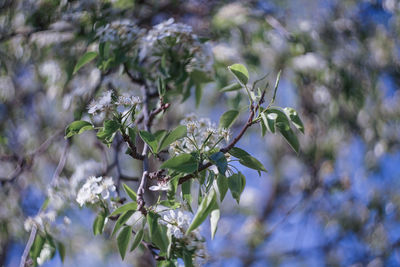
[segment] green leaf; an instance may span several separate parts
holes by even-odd
[[[162,229],[162,226],[158,223],[158,219],[159,215],[151,211],[149,211],[147,215],[147,221],[149,226],[150,234],[150,238],[153,244],[154,243],[162,252],[166,252],[168,247],[168,239],[166,235],[166,229]]]
[[[140,244],[142,242],[144,235],[144,230],[142,229],[140,229],[136,234],[131,247],[130,250],[131,251],[135,250]]]
[[[181,185],[181,190],[183,201],[184,199],[187,203],[190,211],[192,211],[191,206],[192,200],[191,189],[192,181],[191,179],[185,182]]]
[[[186,136],[187,134],[187,130],[186,126],[182,125],[177,127],[174,130],[167,134],[161,142],[159,146],[158,151],[161,151],[167,147],[172,143],[175,141],[180,139]]]
[[[190,74],[191,79],[192,79],[195,84],[199,84],[211,82],[213,81],[209,76],[208,74],[200,70],[194,69]]]
[[[74,68],[73,73],[74,74],[81,68],[85,65],[87,64],[98,56],[99,55],[95,52],[86,52],[78,61]]]
[[[219,127],[221,128],[225,128],[227,129],[231,127],[237,118],[239,114],[239,111],[237,110],[230,110],[228,111],[227,111],[221,116],[220,121]]]
[[[216,203],[216,195],[215,190],[210,190],[210,191],[203,199],[199,206],[189,227],[186,232],[186,234],[187,234],[199,227],[211,212],[213,209]]]
[[[228,188],[228,178],[225,176],[221,174],[219,174],[217,180],[217,184],[220,195],[220,201],[222,202],[227,192]]]
[[[218,222],[220,218],[220,210],[218,205],[216,201],[215,201],[213,209],[211,212],[210,217],[210,222],[211,238],[214,239],[215,234],[216,234]]]
[[[264,111],[265,112],[267,113],[267,120],[270,120],[275,121],[275,126],[278,128],[286,130],[290,129],[290,124],[289,119],[284,112],[277,108],[269,108]],[[270,125],[271,124],[267,125],[270,126]]]
[[[128,127],[127,130],[126,130],[129,137],[132,143],[133,142],[135,145],[136,137],[136,130],[134,128]]]
[[[198,107],[201,101],[202,95],[203,90],[201,85],[200,84],[196,84],[195,89],[195,97],[196,107]]]
[[[168,160],[163,163],[160,167],[161,168],[167,168],[171,170],[183,173],[191,173],[197,170],[198,165],[196,159],[190,154],[181,154]]]
[[[64,262],[66,253],[66,249],[63,243],[61,242],[57,242],[57,249],[59,253],[61,261],[62,261],[63,264]]]
[[[249,78],[249,74],[247,69],[244,65],[240,64],[234,64],[228,67],[228,68],[233,74],[236,78],[242,85],[246,85],[248,82]]]
[[[184,266],[187,267],[191,267],[195,266],[193,264],[192,254],[187,251],[188,250],[184,250],[183,252],[183,256]]]
[[[94,235],[102,234],[103,233],[106,217],[105,213],[103,212],[102,212],[98,214],[98,215],[95,219],[93,225],[93,231]]]
[[[228,178],[228,185],[231,192],[232,196],[237,202],[239,205],[240,199],[241,193],[242,193],[245,187],[246,181],[244,175],[239,172],[238,174],[234,174]]]
[[[114,211],[113,211],[111,215],[108,216],[114,216],[125,212],[131,210],[135,211],[136,209],[137,211],[137,203],[133,202],[129,202],[129,203],[123,205],[119,207]]]
[[[263,113],[260,114],[262,120],[260,121],[261,129],[262,136],[266,136],[265,135],[267,131],[267,126],[266,126],[268,122],[266,118],[266,115]]]
[[[118,219],[115,224],[112,234],[112,236],[123,226],[132,215],[135,211],[131,210],[127,210],[129,211],[124,212]]]
[[[281,73],[281,69],[278,73],[274,88],[274,93],[272,98],[271,103],[274,103],[276,96],[277,89],[279,84]]]
[[[103,127],[97,134],[98,139],[99,139],[104,143],[108,145],[110,145],[112,142],[116,132],[118,131],[121,125],[117,121],[113,120],[108,120],[104,122]]]
[[[157,81],[157,86],[158,92],[160,97],[163,97],[165,95],[166,89],[165,82],[160,76]]]
[[[73,136],[74,135],[83,133],[84,131],[91,130],[93,129],[93,125],[89,122],[85,121],[74,121],[66,127],[65,134],[65,139],[66,139]]]
[[[34,260],[35,264],[37,263],[37,258],[38,258],[43,247],[45,243],[45,238],[40,235],[41,234],[36,234],[36,236],[34,240],[33,244],[29,253],[30,257],[30,258]]]
[[[244,87],[240,84],[238,83],[235,83],[231,84],[222,88],[220,91],[223,92],[236,91],[241,89]]]
[[[168,132],[165,130],[159,130],[154,133],[153,134],[153,135],[159,145],[163,139],[167,136]],[[159,148],[158,151],[160,151]]]
[[[299,142],[296,135],[294,133],[291,129],[287,130],[278,128],[281,134],[293,149],[296,153],[299,153],[299,146],[300,148]]]
[[[130,238],[132,233],[132,227],[130,226],[125,226],[119,234],[117,238],[117,243],[120,254],[122,259],[124,259],[128,245],[129,245]]]
[[[294,126],[304,134],[304,126],[296,110],[292,108],[287,107],[283,109],[286,114],[290,119]]]
[[[239,148],[235,147],[229,150],[229,154],[239,159],[239,163],[240,163],[245,166],[258,171],[262,171],[267,172],[267,171],[261,162],[260,162],[255,158],[245,151]]]
[[[227,169],[228,163],[226,158],[224,154],[225,153],[220,152],[216,152],[218,153],[215,153],[210,156],[209,157],[210,161],[217,166],[219,173],[225,175],[225,173]]]
[[[139,132],[139,134],[143,141],[150,147],[151,151],[155,154],[158,152],[157,149],[158,144],[156,139],[155,136],[150,133],[146,131],[143,130]]]
[[[124,191],[125,191],[127,195],[131,198],[132,201],[136,202],[137,198],[135,191],[132,190],[128,185],[124,184],[123,185]]]

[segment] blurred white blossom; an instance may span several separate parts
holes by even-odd
[[[87,179],[86,183],[82,186],[77,195],[76,201],[82,206],[88,203],[93,204],[102,199],[109,199],[110,193],[116,190],[115,186],[111,177],[98,177],[92,176]]]

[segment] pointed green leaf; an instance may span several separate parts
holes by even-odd
[[[74,74],[81,68],[85,65],[87,64],[98,56],[99,55],[95,52],[86,52],[78,61],[74,68],[73,73]]]
[[[140,244],[142,242],[144,235],[144,230],[142,229],[140,229],[136,234],[131,247],[130,250],[131,251],[135,250]]]
[[[215,190],[210,190],[210,192],[205,196],[200,204],[188,229],[187,230],[186,234],[187,234],[194,230],[201,225],[201,224],[207,217],[211,212],[216,202],[216,195]]]
[[[181,154],[168,160],[163,163],[160,168],[167,168],[172,170],[175,171],[183,173],[191,173],[197,170],[197,166],[198,166],[196,159],[190,154]]]
[[[103,233],[106,217],[106,215],[102,212],[98,214],[98,215],[95,219],[93,225],[93,231],[94,235],[102,234]]]
[[[63,243],[61,242],[57,242],[57,249],[59,253],[60,258],[62,262],[63,264],[64,262],[66,253],[66,249]]]
[[[41,234],[36,234],[36,236],[34,240],[33,244],[29,253],[30,257],[30,258],[34,260],[35,264],[37,263],[37,258],[38,258],[43,247],[45,243],[45,238],[40,235]]]
[[[112,234],[112,236],[125,224],[135,211],[131,210],[128,210],[119,217],[115,224]]]
[[[89,122],[85,121],[74,121],[66,127],[65,132],[65,137],[66,139],[73,136],[74,135],[83,133],[84,131],[91,130],[93,129],[93,125]]]
[[[235,147],[229,150],[229,154],[230,154],[235,157],[238,158],[240,163],[245,166],[258,171],[262,171],[267,172],[267,171],[263,165],[262,163],[245,151],[239,148]]]
[[[222,92],[226,92],[239,90],[243,88],[244,87],[240,84],[238,83],[234,83],[232,84],[231,84],[222,88],[220,91]]]
[[[229,188],[231,192],[232,196],[237,202],[239,205],[240,199],[241,193],[242,193],[245,187],[246,181],[244,175],[239,172],[238,174],[233,174],[232,176],[228,177],[228,182]]]
[[[168,247],[168,239],[166,235],[166,229],[161,228],[163,226],[158,223],[158,219],[159,215],[151,211],[149,211],[147,215],[147,221],[149,226],[150,234],[150,238],[153,244],[154,243],[162,252],[166,252]]]
[[[227,192],[228,188],[228,178],[225,176],[221,174],[219,174],[217,179],[217,183],[218,189],[220,196],[220,201],[222,202]]]
[[[274,93],[272,98],[271,103],[274,103],[276,96],[277,89],[279,84],[281,73],[281,69],[278,73],[274,88]]]
[[[219,173],[225,175],[225,173],[227,169],[228,163],[224,153],[220,152],[219,152],[212,154],[209,158],[211,162],[217,166]]]
[[[152,152],[156,154],[158,152],[157,150],[158,144],[156,139],[155,136],[150,133],[146,131],[143,130],[139,132],[139,134],[142,139],[150,148]]]
[[[234,123],[236,119],[237,119],[239,115],[239,111],[237,110],[230,110],[226,112],[221,116],[220,121],[219,127],[221,128],[225,128],[227,129],[231,127]]]
[[[287,130],[283,129],[282,130],[278,128],[281,134],[293,149],[296,153],[299,153],[299,146],[300,148],[299,142],[296,135],[294,133],[291,129]]]
[[[304,126],[296,110],[292,108],[287,107],[283,109],[286,114],[290,119],[296,128],[302,132],[303,134],[304,132]]]
[[[195,97],[196,107],[198,107],[201,101],[202,95],[203,90],[201,85],[200,84],[196,84],[195,89]]]
[[[130,226],[125,226],[119,234],[117,238],[117,243],[120,254],[122,259],[126,258],[125,257],[126,251],[129,244],[130,239],[132,232],[132,227]]]
[[[135,191],[133,191],[130,187],[125,184],[123,184],[124,191],[125,191],[127,195],[131,198],[132,201],[136,202],[137,197]]]
[[[234,64],[228,67],[228,68],[242,85],[246,85],[249,79],[249,74],[247,69],[244,65],[240,64]]]
[[[108,216],[114,216],[125,212],[129,210],[133,210],[133,211],[137,210],[137,203],[133,202],[129,202],[129,203],[123,205],[119,207],[114,211],[113,211],[111,215]]]
[[[220,218],[220,210],[216,201],[215,200],[215,204],[212,211],[211,210],[210,218],[210,222],[211,238],[214,239],[215,234],[216,234],[218,222]]]
[[[187,135],[187,129],[185,125],[183,125],[176,127],[176,128],[165,136],[160,143],[158,150],[159,151],[161,151],[167,147],[172,143],[175,141],[184,137]]]

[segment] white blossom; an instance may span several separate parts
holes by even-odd
[[[107,110],[111,108],[113,103],[112,102],[112,91],[110,90],[108,91],[107,91],[97,100],[98,101],[94,100],[89,104],[88,111],[89,114],[93,114]]]
[[[45,243],[40,253],[39,257],[36,258],[38,265],[42,265],[43,263],[51,258],[52,250],[53,250],[49,244],[47,243]]]
[[[139,97],[137,96],[128,96],[123,95],[119,96],[117,101],[116,104],[122,106],[131,106],[136,105],[141,103],[141,101]]]
[[[213,148],[220,148],[222,140],[229,141],[231,135],[229,129],[218,129],[215,124],[211,122],[208,118],[203,118],[197,119],[196,114],[190,114],[181,121],[181,124],[187,127],[188,136],[183,139],[173,142],[170,146],[169,152],[173,154],[177,155],[181,153],[190,153],[197,149],[196,146],[203,149],[204,151],[208,151]]]
[[[129,20],[121,20],[119,21],[115,21],[106,25],[106,26],[102,27],[97,30],[97,35],[101,43],[107,42],[111,44],[111,48],[114,49],[121,46],[134,46],[137,42],[137,41],[141,36],[143,32],[140,28],[135,25],[136,24]]]
[[[92,176],[87,179],[86,183],[82,186],[77,195],[76,201],[82,206],[87,203],[93,204],[100,200],[100,198],[105,199],[109,198],[111,192],[115,191],[115,187],[113,181],[111,177],[98,177]]]
[[[154,191],[167,191],[169,188],[169,186],[167,182],[160,181],[156,184],[158,185],[154,185],[149,187],[149,190]]]

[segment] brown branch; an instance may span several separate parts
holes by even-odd
[[[138,153],[137,150],[136,145],[132,142],[134,142],[134,140],[130,140],[130,137],[125,132],[121,132],[123,139],[128,145],[130,149],[129,154],[132,158],[139,160],[144,160],[144,156]]]

